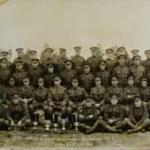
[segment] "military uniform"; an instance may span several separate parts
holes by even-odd
[[[56,75],[57,77],[57,74],[55,72],[55,68],[53,64],[47,64],[46,67],[46,69],[44,73],[43,72],[44,77],[45,85],[48,89],[50,86],[53,86],[53,80]]]
[[[60,74],[60,76],[62,80],[63,85],[67,87],[70,87],[71,83],[71,79],[77,75],[76,71],[72,69],[64,69]]]
[[[79,87],[73,88],[75,87],[71,87],[71,88],[67,90],[67,95],[68,95],[70,100],[72,101],[74,105],[73,106],[74,108],[78,108],[76,107],[82,103],[82,102],[88,95],[84,88],[77,86]]]
[[[7,66],[7,61],[4,57],[2,60],[1,58],[0,65],[0,73],[1,71],[0,76],[0,80],[2,85],[5,86],[7,82],[7,80],[10,76],[11,74],[11,70],[10,66]],[[2,66],[2,64],[3,64],[3,65]]]
[[[150,101],[150,87],[143,87],[141,85],[139,89],[141,97],[143,100],[143,101],[148,102]]]
[[[145,68],[145,75],[148,79],[148,84],[150,84],[150,50],[145,50],[144,52],[146,56],[146,61],[145,59],[142,63]]]
[[[124,99],[126,104],[128,105],[132,103],[133,103],[133,101],[135,97],[140,95],[140,93],[138,87],[137,87],[133,85],[134,86],[127,85],[124,89]]]
[[[98,86],[100,87],[96,86],[91,88],[90,96],[93,97],[94,101],[95,99],[96,104],[101,104],[102,101],[104,101],[106,92],[106,89],[102,86]]]
[[[139,85],[140,81],[141,78],[145,75],[145,71],[146,71],[144,66],[140,64],[138,65],[137,65],[134,63],[131,67],[130,65],[130,70],[133,75],[134,76],[136,85]],[[138,55],[133,57],[133,61],[139,60],[142,58]]]
[[[13,126],[15,126],[19,123],[18,122],[22,121],[22,124],[20,125],[25,126],[28,124],[29,124],[30,121],[28,108],[26,103],[25,103],[20,100],[19,101],[16,105],[13,101],[10,105],[9,103],[7,114],[7,117],[8,119],[11,123],[11,125],[13,121],[14,124],[12,125],[11,126],[15,125]],[[15,95],[12,99],[20,99],[19,97]]]
[[[107,64],[107,68],[110,73],[114,67],[116,63],[116,59],[114,54],[114,50],[110,48],[105,50],[106,54],[106,56],[105,60]]]
[[[89,97],[85,99],[82,103],[80,110],[78,112],[78,116],[79,128],[82,132],[82,129],[86,129],[87,126],[89,126],[93,125],[96,120],[98,115],[96,110],[95,107],[95,103],[93,99]]]
[[[61,86],[57,86],[51,87],[49,89],[48,98],[50,105],[54,106],[54,108],[61,108],[61,105],[65,95],[67,94],[67,91],[65,87],[60,85]]]
[[[116,76],[118,78],[119,82],[120,85],[125,86],[127,81],[127,78],[130,73],[130,69],[129,68],[125,63],[124,61],[124,64],[116,65],[118,66],[114,67],[114,69],[112,71],[113,76]],[[125,61],[126,57],[123,55],[119,55],[121,56],[118,56],[119,61],[120,59],[124,59]]]
[[[17,60],[15,63],[15,68],[12,74],[12,77],[14,77],[16,82],[17,87],[18,86],[21,86],[22,84],[22,79],[27,76],[27,73],[24,68],[23,63],[21,60]]]
[[[110,98],[112,95],[117,95],[118,98],[121,103],[123,102],[123,97],[124,93],[123,92],[123,88],[122,87],[118,85],[114,86],[113,85],[109,87],[108,86],[106,93],[106,98],[108,102]]]
[[[91,68],[91,72],[94,73],[97,71],[99,63],[102,59],[101,57],[97,55],[93,55],[93,56],[87,58],[86,63],[89,64],[90,64]],[[97,50],[97,47],[92,47],[90,48],[92,52],[97,52],[98,48]]]
[[[73,66],[76,71],[78,74],[79,76],[82,72],[83,66],[85,61],[84,57],[83,57],[78,54],[74,55],[76,56],[72,56],[71,61],[73,62]],[[75,51],[77,52],[81,50],[81,47],[74,47]]]
[[[89,72],[90,73],[84,73],[80,75],[79,79],[81,83],[81,84],[89,94],[90,91],[92,86],[93,86],[94,76],[93,74]]]
[[[59,49],[60,54],[59,56],[58,54],[56,67],[57,73],[60,73],[64,70],[65,66],[65,61],[69,59],[67,57],[66,54],[66,49],[60,48]]]
[[[38,63],[38,64],[35,68],[31,63],[31,66],[29,66],[28,74],[30,78],[31,84],[32,86],[36,87],[37,85],[37,79],[41,77],[43,75],[43,71],[39,63],[39,59],[35,58],[31,60],[33,64],[34,63]]]
[[[6,107],[2,104],[0,104],[0,130],[7,130],[9,126],[9,122],[8,121],[7,116],[6,113],[7,115],[7,111]]]
[[[28,99],[26,100],[31,99],[33,100],[34,94],[34,87],[29,85],[30,86],[24,86],[20,87],[19,92],[20,97],[23,99]]]
[[[96,76],[100,77],[102,81],[102,85],[106,88],[110,85],[110,81],[109,81],[111,77],[111,73],[107,70],[101,70],[97,72],[96,75]]]
[[[16,94],[19,94],[19,89],[15,86],[13,86],[9,85],[8,87],[7,85],[5,92],[6,96],[6,100],[7,102],[5,103],[10,104],[11,102],[12,96]]]
[[[40,60],[43,65],[46,65],[50,63],[52,64],[56,64],[57,60],[57,57],[54,53],[54,49],[50,48],[46,48],[41,54],[41,56]]]

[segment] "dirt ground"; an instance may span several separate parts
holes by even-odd
[[[150,132],[143,133],[125,134],[127,133],[119,134],[101,133],[97,133],[89,135],[81,134],[83,133],[75,134],[70,133],[64,134],[57,134],[49,133],[51,134],[41,133],[22,132],[18,131],[13,131],[9,132],[0,132],[0,150],[30,150],[49,150],[47,149],[57,150],[61,149],[68,150],[75,150],[80,149],[87,150],[85,149],[110,150],[150,150]]]

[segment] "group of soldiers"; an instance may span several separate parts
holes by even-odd
[[[67,56],[67,50],[63,48],[59,48],[59,54],[57,55],[52,48],[47,48],[42,51],[40,59],[37,56],[37,50],[29,50],[25,53],[23,48],[16,48],[17,57],[11,62],[9,59],[7,51],[1,51],[0,68],[0,130],[11,130],[17,127],[20,129],[27,129],[32,126],[34,130],[37,130],[40,125],[42,127],[47,131],[53,130],[54,132],[70,130],[80,131],[86,133],[90,133],[99,131],[112,132],[126,132],[130,133],[135,132],[149,130],[150,124],[150,60],[150,50],[145,50],[144,53],[147,59],[143,60],[139,54],[139,50],[135,49],[131,51],[132,55],[130,58],[125,47],[120,47],[115,50],[111,48],[105,50],[105,55],[100,55],[98,47],[90,47],[91,56],[86,59],[81,54],[82,47],[76,46],[74,49],[76,54],[69,59]]]

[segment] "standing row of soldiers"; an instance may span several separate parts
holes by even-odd
[[[60,127],[64,132],[67,129],[73,129],[82,131],[89,133],[99,130],[103,131],[120,132],[124,131],[133,132],[144,130],[149,128],[150,124],[149,116],[150,112],[150,61],[150,50],[145,50],[146,60],[142,60],[138,50],[132,50],[133,55],[130,59],[127,52],[124,47],[119,47],[115,53],[113,49],[107,49],[105,59],[102,55],[98,55],[98,47],[91,47],[92,56],[86,59],[80,55],[81,51],[81,47],[74,47],[76,54],[71,59],[67,59],[66,50],[61,47],[59,56],[53,53],[55,51],[50,48],[46,48],[42,53],[40,61],[37,57],[35,49],[28,51],[28,54],[24,54],[23,49],[18,47],[17,51],[17,58],[12,62],[9,61],[7,52],[2,52],[2,57],[0,61],[0,108],[0,129],[6,129],[16,127],[26,128],[28,126],[34,126],[34,130],[39,125],[43,126],[48,132],[51,127],[57,132]]]

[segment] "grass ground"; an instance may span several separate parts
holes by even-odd
[[[87,135],[81,133],[77,134],[68,133],[66,134],[56,134],[50,133],[52,134],[38,133],[24,132],[16,131],[13,131],[9,132],[0,132],[0,150],[2,149],[11,150],[24,150],[28,149],[35,150],[39,150],[43,149],[44,150],[52,149],[57,149],[57,150],[61,149],[68,150],[76,150],[82,148],[83,150],[86,149],[90,149],[92,148],[100,150],[150,150],[150,132],[143,133],[125,134],[126,133],[120,134],[102,133],[98,133]]]

